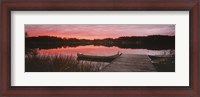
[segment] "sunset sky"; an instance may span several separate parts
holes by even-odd
[[[175,34],[175,25],[171,24],[25,24],[25,32],[29,33],[28,34],[28,37],[37,36],[55,36],[64,38],[69,38],[88,39],[94,39],[113,38],[117,38],[123,36],[139,36],[158,35],[167,35],[174,36]]]

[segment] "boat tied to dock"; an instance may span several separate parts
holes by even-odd
[[[92,61],[103,62],[111,62],[112,61],[121,55],[123,54],[118,52],[117,54],[108,56],[104,56],[92,55],[88,55],[80,53],[77,53],[77,59],[80,60]]]

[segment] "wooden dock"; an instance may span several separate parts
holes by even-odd
[[[103,72],[156,72],[156,70],[154,66],[151,62],[151,60],[148,55],[143,55],[127,54],[122,54],[122,55],[114,60],[107,66],[100,71]]]

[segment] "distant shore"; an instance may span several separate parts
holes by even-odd
[[[69,39],[57,37],[52,36],[48,36],[30,37],[26,37],[25,39],[25,43],[26,49],[32,49],[37,48],[44,49],[57,48],[65,46],[68,47],[74,47],[90,45],[99,46],[111,47],[115,46],[116,47],[128,49],[128,48],[133,49],[131,48],[138,49],[143,49],[156,50],[160,50],[175,49],[175,36],[168,36],[155,35],[151,36],[142,36],[144,37],[135,36],[129,37],[125,36],[114,39],[112,38],[99,39],[89,40],[85,39],[69,38]]]

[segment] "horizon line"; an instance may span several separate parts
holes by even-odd
[[[85,39],[87,38],[79,38],[73,37],[69,38],[65,37],[53,36],[45,35],[43,36],[25,36],[25,38],[28,37],[45,37],[45,36],[49,37],[53,37],[65,39],[73,39],[71,38],[80,39]],[[116,39],[122,37],[143,37],[156,36],[165,36],[174,37],[176,35],[149,35],[145,36],[122,36],[115,38],[111,38],[112,39]],[[96,39],[86,39],[88,40],[94,40]],[[101,38],[103,39],[105,39],[109,38],[109,37],[105,38]]]

